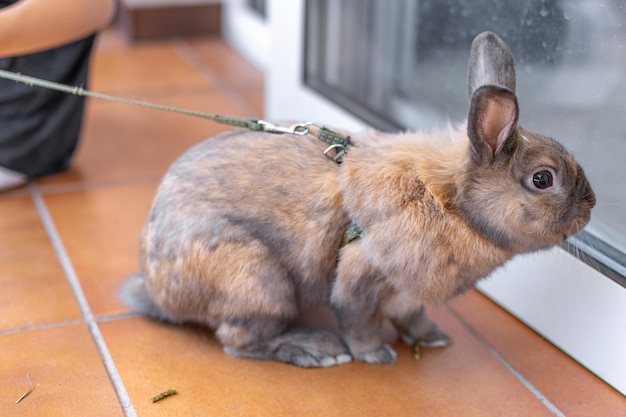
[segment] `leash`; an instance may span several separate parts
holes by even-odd
[[[62,84],[0,69],[0,78],[6,79],[32,86],[37,86],[47,89],[84,97],[89,97],[122,103],[134,105],[208,119],[220,124],[248,129],[254,131],[266,132],[276,134],[291,134],[302,136],[310,134],[330,145],[323,153],[335,162],[340,164],[342,158],[347,152],[350,138],[323,126],[312,122],[300,123],[287,127],[279,126],[264,120],[211,114],[141,101],[104,94],[90,91],[80,87]]]
[[[329,145],[322,153],[339,165],[342,161],[342,157],[347,154],[350,138],[323,126],[312,122],[298,123],[287,127],[278,125],[259,119],[246,118],[206,113],[162,105],[89,91],[81,87],[67,85],[0,69],[0,78],[10,80],[24,84],[84,97],[89,97],[144,107],[186,115],[208,119],[220,124],[248,129],[254,131],[265,132],[275,134],[291,134],[301,136],[311,135]],[[360,237],[362,232],[355,223],[351,223],[342,238],[341,247]]]

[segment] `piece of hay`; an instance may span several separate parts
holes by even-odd
[[[166,397],[173,395],[177,393],[175,389],[169,389],[167,390],[162,392],[155,395],[151,397],[150,398],[151,403],[157,402],[158,401]]]
[[[31,379],[29,374],[27,374],[26,377],[30,387],[29,388],[26,392],[19,397],[15,402],[17,404],[29,394],[34,390],[34,385]]]

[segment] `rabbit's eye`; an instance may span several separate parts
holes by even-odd
[[[551,172],[546,170],[542,170],[534,173],[532,178],[532,182],[535,187],[539,189],[547,189],[553,185],[553,176]]]

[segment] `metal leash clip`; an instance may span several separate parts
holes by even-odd
[[[342,157],[347,153],[347,149],[350,142],[350,138],[337,133],[329,129],[322,125],[312,122],[297,123],[288,127],[276,125],[272,123],[260,119],[256,123],[262,131],[277,134],[294,134],[300,136],[311,134],[330,145],[323,151],[324,155],[336,163],[341,163]],[[312,133],[311,128],[317,129]],[[334,157],[330,152],[334,150]]]
[[[257,124],[261,126],[261,130],[269,133],[282,134],[293,134],[301,136],[307,135],[309,132],[309,128],[310,122],[304,123],[299,123],[288,127],[276,125],[272,123],[262,120],[258,120]]]

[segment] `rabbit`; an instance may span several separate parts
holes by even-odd
[[[382,320],[389,319],[405,343],[426,346],[446,346],[452,339],[426,316],[424,306],[440,304],[469,289],[515,255],[550,248],[582,229],[588,222],[596,198],[582,168],[559,142],[544,136],[519,127],[513,58],[506,44],[491,31],[476,37],[470,51],[468,86],[470,106],[467,122],[446,132],[390,134],[372,130],[350,135],[350,146],[340,165],[323,155],[326,144],[311,136],[280,135],[233,129],[197,144],[176,160],[162,180],[140,238],[140,272],[129,277],[121,288],[121,299],[137,312],[174,323],[195,323],[213,328],[226,353],[236,357],[279,361],[303,367],[325,367],[355,361],[385,365],[396,361],[396,351],[380,339]],[[301,310],[323,305],[332,306],[341,334],[290,326]],[[343,234],[352,222],[360,228],[361,236],[341,247]]]

